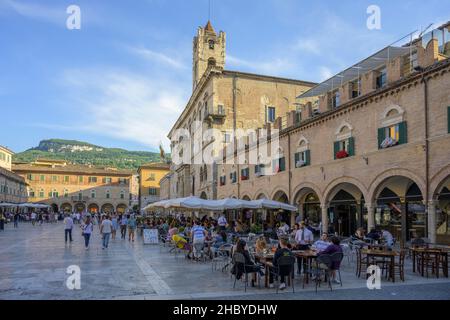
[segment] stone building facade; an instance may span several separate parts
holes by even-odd
[[[160,191],[160,181],[169,171],[171,165],[164,163],[149,163],[139,167],[138,171],[139,177],[139,207],[142,209],[149,204],[159,201],[161,196]]]
[[[298,206],[300,219],[306,219],[312,224],[345,236],[352,235],[359,226],[369,230],[378,225],[388,230],[400,241],[408,241],[412,236],[427,237],[433,243],[450,243],[450,24],[446,24],[421,38],[400,48],[385,48],[378,55],[385,53],[391,59],[374,59],[370,57],[352,67],[356,68],[370,61],[380,61],[358,77],[343,83],[332,90],[319,90],[325,86],[317,85],[316,89],[319,112],[312,112],[311,103],[304,102],[298,115],[294,112],[288,113],[287,128],[282,128],[278,120],[274,128],[280,129],[279,146],[268,161],[263,160],[254,164],[237,161],[237,157],[248,157],[251,152],[260,153],[261,146],[251,144],[237,151],[233,163],[218,165],[218,198],[234,197],[244,199],[269,198]],[[288,222],[293,223],[295,215],[284,216]],[[305,92],[299,99],[310,96]],[[345,71],[336,77],[345,77]]]
[[[41,159],[31,163],[18,163],[13,165],[13,171],[24,179],[28,185],[28,197],[30,202],[44,203],[52,206],[54,211],[73,212],[87,212],[94,213],[99,212],[108,213],[117,212],[121,213],[129,211],[130,205],[130,194],[133,172],[128,170],[120,170],[113,168],[102,168],[84,165],[74,165],[62,160],[47,160]]]
[[[16,174],[11,171],[12,163],[12,157],[14,153],[6,147],[0,146],[0,202],[4,202],[17,204],[27,202],[27,185],[24,179],[20,176]]]
[[[273,122],[278,115],[285,115],[288,111],[296,109],[296,97],[311,88],[314,84],[310,82],[273,77],[225,70],[225,32],[220,32],[218,36],[209,22],[204,28],[200,27],[193,43],[193,92],[185,108],[168,135],[171,142],[173,164],[171,170],[169,191],[172,198],[196,195],[204,198],[213,199],[217,197],[216,182],[217,176],[216,167],[204,160],[205,155],[212,158],[218,155],[221,149],[233,139],[233,131],[240,129],[253,129]],[[209,130],[214,130],[217,134],[214,141],[194,138],[197,134],[202,135]]]

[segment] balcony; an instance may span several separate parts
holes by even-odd
[[[220,120],[224,119],[226,115],[225,112],[225,108],[222,106],[220,105],[216,107],[211,107],[205,110],[204,119],[206,121],[216,120]]]

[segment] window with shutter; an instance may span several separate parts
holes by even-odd
[[[379,128],[378,131],[378,149],[381,149],[383,143],[386,138],[386,128]]]
[[[448,133],[450,133],[450,105],[447,109],[447,113],[448,127]]]
[[[350,137],[348,140],[348,152],[349,156],[354,156],[355,154],[355,146],[354,137]]]
[[[334,159],[337,159],[337,154],[340,150],[340,143],[339,141],[335,141],[334,144]]]
[[[406,144],[407,142],[407,127],[406,122],[402,122],[398,124],[399,136],[399,140],[398,144]]]
[[[309,166],[311,163],[310,150],[307,150],[303,153],[305,153],[305,166]]]

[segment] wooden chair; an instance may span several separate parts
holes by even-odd
[[[421,253],[418,256],[418,261],[417,267],[418,265],[418,270],[421,274],[423,276],[426,274],[427,279],[429,276],[430,270],[431,268],[431,274],[435,274],[438,279],[439,277],[439,270],[441,258],[441,253],[439,249],[434,249],[432,250],[425,250]]]
[[[404,282],[404,265],[405,259],[407,252],[407,250],[403,249],[401,249],[398,261],[399,262],[395,261],[394,266],[394,271],[393,269],[394,274],[399,275],[400,279]]]
[[[371,263],[370,260],[368,263],[366,258],[362,253],[362,249],[358,247],[356,247],[356,255],[357,259],[356,268],[356,275],[359,279],[360,275],[361,277],[362,269],[365,268],[364,273],[364,274],[367,272],[365,272]]]

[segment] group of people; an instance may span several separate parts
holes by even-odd
[[[329,238],[327,233],[323,233],[320,239],[316,241],[310,236],[310,230],[306,229],[304,223],[300,223],[295,233],[295,242],[292,244],[288,236],[281,236],[278,240],[278,245],[273,258],[273,266],[269,267],[269,287],[274,288],[274,275],[277,274],[280,276],[280,284],[279,289],[282,290],[286,288],[286,283],[285,278],[293,271],[290,266],[285,265],[279,266],[278,263],[280,257],[290,257],[294,260],[295,256],[292,250],[306,250],[315,249],[318,255],[326,254],[331,255],[338,252],[343,253],[339,238],[334,236]],[[236,252],[242,254],[245,259],[245,272],[250,273],[259,273],[262,277],[264,274],[263,265],[256,262],[247,245],[246,241],[242,240],[238,240],[233,250],[233,254]],[[267,253],[268,246],[264,236],[257,238],[255,245],[255,256]],[[340,267],[340,262],[333,262],[330,267],[333,282],[339,284],[340,282],[336,277],[336,272]],[[298,269],[297,273],[302,273],[303,266],[303,272],[307,272],[306,265],[306,261],[298,257],[297,260]],[[239,279],[244,272],[239,264],[236,264],[232,271]],[[314,275],[313,279],[318,276]],[[252,279],[252,285],[254,284]]]
[[[94,230],[94,225],[98,225],[100,234],[102,239],[102,248],[103,250],[108,248],[110,239],[115,240],[117,232],[119,229],[121,234],[121,239],[126,239],[126,234],[128,230],[128,239],[131,243],[135,241],[135,235],[137,227],[137,221],[135,215],[131,214],[123,215],[111,214],[94,214],[93,218],[90,214],[83,215],[85,216],[77,219],[77,217],[70,214],[66,214],[63,222],[65,234],[65,243],[73,242],[72,233],[75,224],[79,222],[84,240],[86,250],[89,249],[90,240]]]
[[[377,228],[372,228],[368,234],[366,234],[364,228],[358,228],[355,233],[351,238],[354,245],[358,245],[362,247],[367,246],[371,243],[378,242],[383,242],[389,250],[395,245],[395,240],[393,236],[389,231],[384,228],[376,227]]]

